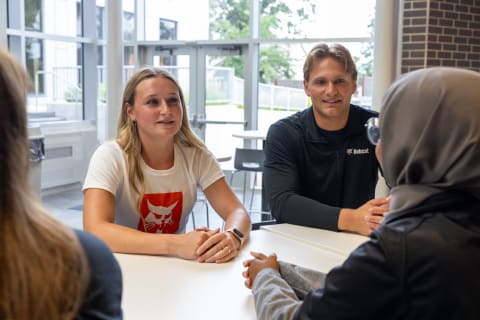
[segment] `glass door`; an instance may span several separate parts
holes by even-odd
[[[171,72],[180,84],[185,96],[187,110],[192,128],[195,132],[206,144],[209,149],[221,160],[233,156],[235,148],[243,145],[242,139],[236,138],[231,135],[236,131],[244,130],[246,123],[244,119],[244,81],[231,65],[235,62],[244,63],[242,53],[246,51],[242,46],[201,45],[197,43],[177,45],[139,45],[139,65],[151,65],[164,68]]]
[[[243,53],[247,51],[240,45],[207,46],[201,47],[198,51],[198,63],[199,71],[204,73],[199,75],[199,83],[204,83],[204,97],[200,91],[198,107],[197,111],[200,118],[205,120],[205,125],[202,130],[204,140],[208,148],[220,159],[222,159],[234,156],[235,148],[243,146],[243,140],[232,136],[232,134],[245,129],[246,125],[244,113],[244,80],[240,71],[244,69],[237,67],[245,65]]]
[[[192,100],[192,95],[196,95],[190,91],[195,90],[195,86],[191,87],[192,78],[191,74],[192,70],[191,65],[195,51],[191,48],[169,45],[140,45],[138,48],[139,66],[145,65],[149,65],[166,69],[168,71],[175,77],[182,89],[187,106],[186,107],[191,120],[192,110],[191,102]]]

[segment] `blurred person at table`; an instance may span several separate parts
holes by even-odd
[[[144,254],[169,255],[206,262],[224,263],[236,257],[248,237],[251,226],[249,215],[227,183],[217,160],[190,128],[183,92],[174,77],[165,70],[145,66],[132,76],[125,87],[116,140],[106,142],[97,149],[92,157],[84,184],[84,228],[102,238],[115,252]],[[202,189],[209,202],[225,223],[225,231],[203,227],[186,233],[186,226],[196,199],[198,186]]]
[[[379,228],[371,233],[370,240],[356,249],[340,267],[335,268],[326,275],[282,262],[277,262],[275,255],[267,256],[260,253],[252,253],[255,259],[245,261],[243,265],[248,268],[244,273],[246,286],[253,289],[258,319],[433,319],[480,319],[478,294],[480,290],[480,194],[480,74],[469,70],[439,67],[415,71],[402,77],[387,90],[379,120],[379,135],[372,136],[385,178],[391,187],[391,201],[390,210]]]
[[[365,133],[365,121],[378,114],[350,103],[352,95],[356,92],[357,71],[350,53],[346,48],[338,44],[331,45],[319,44],[312,48],[305,61],[303,69],[304,77],[304,91],[311,99],[313,106],[274,123],[269,129],[265,144],[264,183],[272,214],[276,221],[337,231],[348,231],[366,235],[378,226],[388,208],[389,198],[374,198],[378,175],[378,162]]]
[[[120,268],[112,253],[105,244],[92,235],[76,230],[72,230],[50,216],[45,210],[30,185],[29,174],[29,148],[26,106],[27,75],[21,66],[11,54],[0,49],[0,135],[2,140],[0,144],[0,180],[2,184],[0,199],[0,319],[7,319],[122,319],[121,299],[122,291],[122,280]]]

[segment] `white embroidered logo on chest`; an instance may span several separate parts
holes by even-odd
[[[368,148],[362,149],[351,148],[347,148],[346,151],[346,153],[348,156],[352,155],[356,155],[369,154],[369,150]]]

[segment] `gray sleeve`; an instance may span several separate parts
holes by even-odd
[[[321,272],[305,268],[292,264],[283,261],[279,261],[280,268],[280,272],[282,277],[288,284],[292,288],[299,299],[303,299],[307,293],[315,289],[322,288],[324,287],[325,276],[326,274]]]
[[[297,297],[294,291],[276,270],[268,268],[259,272],[256,277],[253,284],[253,292],[257,317],[258,320],[282,320],[293,319],[296,312],[302,303]]]

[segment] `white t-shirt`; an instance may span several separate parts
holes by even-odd
[[[113,194],[115,198],[115,223],[143,231],[154,233],[184,233],[189,215],[196,201],[197,187],[205,189],[224,175],[214,156],[208,151],[179,144],[174,144],[174,164],[172,168],[165,170],[156,170],[151,168],[141,159],[140,166],[144,176],[145,186],[145,194],[141,203],[141,213],[138,214],[136,201],[138,194],[131,189],[129,182],[127,157],[116,141],[108,141],[98,147],[92,156],[83,187],[84,191],[91,188],[103,189]]]

